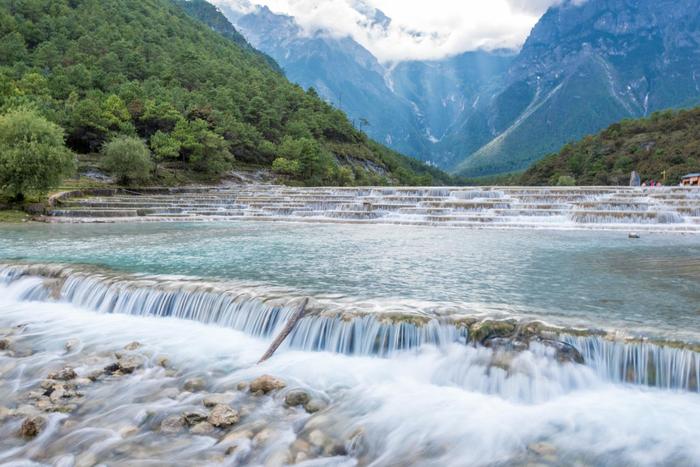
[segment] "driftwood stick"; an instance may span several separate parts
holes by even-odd
[[[295,327],[299,320],[301,320],[306,314],[306,308],[310,299],[307,297],[302,302],[299,307],[289,319],[285,326],[277,336],[268,349],[258,362],[258,364],[262,363],[271,357]]]

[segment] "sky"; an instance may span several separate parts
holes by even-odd
[[[491,50],[501,48],[517,49],[523,44],[532,28],[547,8],[562,0],[216,0],[215,3],[226,3],[241,6],[242,2],[268,6],[273,12],[287,14],[295,17],[299,25],[309,34],[322,30],[331,35],[341,37],[350,36],[370,51],[383,63],[415,59],[423,60],[437,59],[467,51],[479,49]],[[378,8],[392,20],[389,24],[373,21]]]

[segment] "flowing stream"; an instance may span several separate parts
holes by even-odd
[[[0,226],[0,339],[6,339],[0,354],[0,461],[26,465],[396,465],[700,465],[700,237],[648,233],[637,241],[615,232],[479,231],[410,226],[285,224],[247,221],[209,224],[28,225]],[[42,412],[47,423],[31,440],[16,435],[37,409],[32,397],[51,372],[68,366],[75,369],[78,395],[64,395],[59,409]],[[164,430],[169,417],[202,409],[211,393],[227,399],[241,417],[234,427],[205,432]],[[255,364],[305,296],[310,298],[307,313],[274,356],[263,364]],[[251,382],[265,373],[280,379],[287,385],[264,396],[253,392]],[[102,370],[133,351],[143,361],[134,372]],[[313,410],[286,403],[293,391],[304,391],[319,407]]]

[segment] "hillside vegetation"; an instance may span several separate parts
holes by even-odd
[[[144,141],[153,159],[153,183],[159,182],[158,167],[173,167],[197,180],[216,179],[238,163],[276,168],[293,183],[317,184],[436,184],[449,181],[448,175],[400,155],[372,141],[353,127],[344,114],[321,100],[313,90],[306,91],[286,80],[264,55],[243,44],[240,37],[201,22],[188,16],[177,4],[163,0],[0,0],[0,114],[16,108],[32,108],[65,130],[67,147],[78,154],[98,154],[108,142],[124,136]],[[210,10],[202,19],[219,21]]]
[[[685,173],[700,171],[700,107],[691,110],[669,111],[655,113],[648,118],[635,120],[625,120],[614,124],[596,135],[586,137],[578,142],[568,144],[557,154],[552,154],[528,169],[520,178],[519,183],[526,185],[554,185],[572,180],[578,185],[625,185],[629,183],[630,173],[635,169],[640,175],[642,180],[665,180],[665,184],[677,184]]]

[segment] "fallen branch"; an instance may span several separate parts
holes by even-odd
[[[299,320],[301,320],[306,314],[306,308],[310,299],[307,297],[302,302],[299,307],[290,318],[284,327],[272,343],[268,349],[258,362],[258,364],[262,363],[271,357],[295,327]]]

